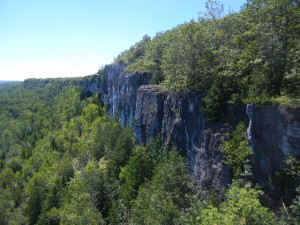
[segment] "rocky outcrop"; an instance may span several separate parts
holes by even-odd
[[[166,93],[158,86],[152,85],[147,86],[143,86],[138,89],[137,99],[136,104],[136,112],[134,120],[134,128],[135,138],[137,142],[146,145],[152,141],[156,137],[161,135],[162,129],[162,123],[164,115],[164,104]]]
[[[183,155],[187,157],[189,167],[196,180],[202,188],[214,188],[219,190],[231,181],[231,174],[230,169],[224,164],[219,148],[222,139],[228,138],[228,132],[232,127],[224,124],[211,124],[206,122],[202,110],[202,94],[188,91],[168,92],[164,91],[160,86],[154,85],[146,85],[139,88],[137,94],[137,107],[135,117],[135,134],[136,140],[140,143],[147,144],[156,137],[160,137],[162,145],[166,148],[173,146]],[[232,109],[227,112],[234,113]]]
[[[199,184],[202,189],[209,189],[213,188],[216,190],[220,190],[222,189],[231,182],[232,176],[231,171],[228,165],[223,162],[223,156],[220,151],[219,147],[223,140],[227,140],[229,137],[229,132],[233,127],[224,124],[220,124],[215,126],[210,126],[204,130],[199,147],[196,148],[196,156],[195,167],[194,172],[196,180]]]
[[[117,117],[122,125],[129,126],[133,125],[135,136],[137,142],[145,145],[149,143],[156,137],[160,137],[162,145],[166,148],[174,146],[182,155],[186,156],[188,165],[193,175],[201,187],[208,188],[212,187],[219,190],[231,181],[230,169],[222,161],[222,156],[219,150],[219,146],[222,139],[228,136],[229,126],[210,124],[206,122],[202,110],[202,94],[188,91],[169,92],[165,91],[158,85],[144,85],[150,83],[151,74],[139,72],[129,74],[124,71],[124,65],[108,65],[101,70],[94,76],[87,77],[82,81],[81,86],[93,93],[100,93],[101,99],[106,106],[111,117]],[[236,113],[234,107],[226,111],[230,118],[235,118]]]
[[[152,76],[151,74],[142,72],[128,73],[125,72],[125,64],[110,64],[112,65],[107,65],[96,74],[87,78],[83,80],[81,86],[93,93],[100,93],[101,99],[106,106],[111,117],[117,117],[123,126],[132,126],[133,119],[135,114],[136,106],[136,99],[137,89],[142,85],[149,84]]]
[[[141,143],[147,144],[156,136],[160,135],[162,142],[164,146],[170,146],[174,145],[176,149],[182,152],[182,154],[188,157],[190,161],[194,161],[195,157],[194,145],[201,135],[204,129],[204,119],[201,110],[201,94],[181,91],[182,92],[165,92],[158,86],[148,85],[146,86],[142,86],[138,89],[137,100],[137,110],[135,116],[135,132],[136,140]]]
[[[270,181],[276,177],[276,172],[280,172],[285,166],[286,159],[290,156],[300,158],[300,110],[285,110],[276,106],[266,106],[248,105],[247,111],[250,121],[247,135],[254,153],[253,160],[253,171],[256,181],[265,188],[273,191],[274,187]]]

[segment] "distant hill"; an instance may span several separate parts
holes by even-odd
[[[5,85],[15,83],[21,82],[19,81],[1,81],[0,79],[0,85]]]

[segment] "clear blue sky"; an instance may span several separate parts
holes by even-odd
[[[147,34],[152,37],[158,32],[170,29],[179,24],[198,18],[198,12],[205,12],[205,0],[104,0],[0,0],[0,80],[21,80],[32,77],[36,78],[82,76],[95,73],[102,66],[111,62],[119,53],[128,48]],[[237,12],[246,0],[221,0],[224,4],[225,12],[230,8]]]

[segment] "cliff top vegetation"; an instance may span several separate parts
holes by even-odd
[[[219,95],[218,101],[236,103],[241,102],[263,104],[278,104],[290,107],[299,107],[300,87],[300,66],[300,28],[299,24],[300,18],[300,13],[299,1],[289,0],[248,0],[239,13],[230,12],[225,15],[222,4],[215,0],[209,0],[206,4],[206,13],[199,16],[198,21],[192,21],[180,25],[170,30],[159,33],[151,39],[147,34],[138,42],[122,53],[115,60],[116,64],[122,62],[127,64],[126,70],[130,72],[137,71],[146,71],[153,74],[152,83],[161,84],[167,89],[172,90],[187,89],[195,91],[205,91],[210,96]]]

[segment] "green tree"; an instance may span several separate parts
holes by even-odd
[[[121,189],[122,193],[122,197],[128,201],[135,198],[137,194],[139,186],[145,182],[146,180],[151,178],[154,168],[157,162],[157,158],[159,158],[159,152],[152,152],[146,147],[141,147],[139,146],[134,149],[132,156],[130,157],[126,166],[121,168],[120,177],[122,184]]]
[[[180,157],[174,152],[169,152],[157,166],[154,171],[154,174],[150,181],[144,184],[139,190],[137,198],[133,203],[131,218],[131,223],[136,224],[180,224],[180,222],[185,216],[185,209],[191,208],[191,199],[194,198],[195,192],[192,180],[186,167],[184,159]]]
[[[299,46],[300,42],[298,42],[298,46],[294,48],[291,49],[288,55],[288,69],[285,73],[283,84],[283,93],[291,97],[298,98],[300,97],[300,88],[299,90],[300,84],[300,48]]]
[[[74,178],[70,182],[68,189],[68,192],[65,198],[62,206],[59,213],[60,217],[61,224],[75,224],[79,225],[94,224],[104,224],[103,222],[101,213],[98,211],[94,202],[95,195],[93,187],[89,186],[90,183],[85,180],[85,175],[80,171],[76,171]]]
[[[226,92],[225,94],[221,87],[215,84],[213,84],[206,95],[203,99],[203,111],[205,115],[209,121],[217,121],[222,119],[224,115],[224,108],[226,108],[227,101]]]
[[[151,37],[145,34],[141,41],[138,42],[131,46],[130,49],[123,52],[115,59],[115,62],[120,63],[131,64],[143,57],[144,53],[145,55],[145,51],[147,44],[151,41]]]
[[[296,224],[295,225],[300,223],[300,197],[299,192],[300,194],[300,189],[298,186],[297,190],[298,194],[294,199],[292,205],[290,207],[291,215],[287,217],[289,218],[287,220],[289,224],[294,224],[292,225]]]
[[[36,224],[37,221],[42,210],[42,203],[43,201],[46,197],[48,190],[48,185],[46,178],[46,174],[40,173],[36,173],[31,179],[28,183],[28,184],[25,190],[25,197],[26,200],[25,205],[25,214],[28,218],[28,224]]]
[[[166,88],[175,90],[182,89],[188,89],[197,90],[205,88],[211,75],[211,69],[214,62],[213,55],[210,49],[205,45],[205,33],[201,24],[194,21],[182,25],[172,32],[172,41],[170,46],[164,51],[161,68],[162,68],[165,77],[164,84]]]
[[[251,184],[247,183],[242,187],[238,184],[234,182],[230,187],[227,192],[225,197],[225,201],[218,207],[213,206],[209,205],[201,211],[199,218],[201,224],[206,225],[211,224],[226,225],[230,225],[234,224],[239,225],[247,225],[245,224],[258,225],[264,224],[268,225],[272,224],[276,224],[276,220],[275,215],[266,208],[262,206],[259,200],[259,196],[263,193],[261,191],[251,188]]]
[[[106,171],[109,177],[114,179],[118,179],[121,167],[125,166],[128,160],[133,149],[134,145],[133,139],[131,131],[127,128],[123,128],[121,132],[117,139],[114,140],[116,144],[115,144],[114,148],[110,149],[107,153],[107,155],[109,160],[107,164],[107,169]]]
[[[248,141],[246,140],[245,135],[246,127],[244,123],[243,123],[238,124],[238,125],[233,133],[232,137],[229,141],[225,141],[221,146],[220,149],[221,151],[224,155],[225,161],[231,168],[233,172],[234,177],[240,177],[238,176],[249,174],[250,165],[249,158],[253,153],[249,147]]]
[[[83,114],[85,119],[90,123],[94,121],[95,119],[101,115],[101,110],[99,106],[95,104],[90,104],[86,106],[83,110]]]

